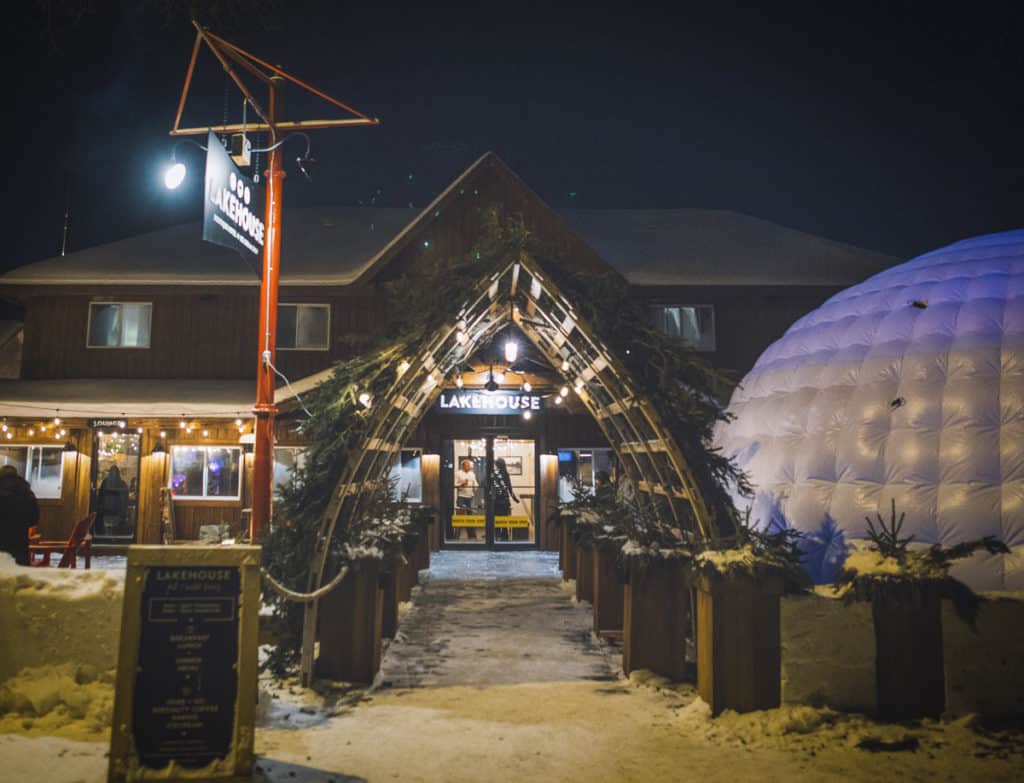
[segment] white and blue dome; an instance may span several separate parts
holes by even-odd
[[[763,525],[773,521],[807,532],[809,569],[818,581],[829,581],[840,563],[846,541],[865,537],[865,516],[889,518],[892,498],[906,517],[902,533],[914,535],[914,544],[950,544],[992,535],[1011,547],[1011,555],[979,554],[955,567],[953,574],[979,590],[1024,590],[1024,229],[965,240],[896,266],[842,292],[800,320],[764,352],[733,395],[730,408],[736,419],[716,429],[716,443],[746,471],[756,491],[751,518]]]

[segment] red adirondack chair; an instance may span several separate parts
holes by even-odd
[[[84,556],[84,569],[91,569],[91,546],[92,538],[90,530],[96,515],[92,513],[76,523],[67,541],[44,541],[30,531],[30,565],[40,567],[49,567],[51,563],[51,552],[62,552],[62,556],[57,568],[77,568],[77,561],[78,555]],[[36,561],[36,554],[42,555],[41,561]]]

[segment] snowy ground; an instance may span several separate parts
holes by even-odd
[[[727,713],[713,721],[690,686],[673,686],[635,672],[631,680],[618,676],[616,651],[601,646],[589,635],[589,607],[575,604],[558,580],[538,573],[551,567],[550,555],[502,552],[502,557],[520,557],[526,578],[515,578],[514,561],[469,562],[474,580],[451,580],[460,559],[485,553],[448,553],[435,561],[438,574],[414,592],[412,607],[404,606],[400,636],[388,648],[378,684],[365,691],[325,683],[318,692],[265,680],[257,739],[258,781],[496,781],[738,781],[1021,780],[1024,767],[1024,732],[985,731],[969,718],[954,723],[878,724],[859,716],[800,706],[740,715]],[[4,780],[98,783],[104,780],[109,729],[95,725],[96,712],[75,719],[71,705],[64,705],[67,723],[51,726],[35,720],[31,729],[19,730],[16,716],[7,715],[0,734],[0,764]],[[99,676],[87,683],[94,690],[111,687]]]

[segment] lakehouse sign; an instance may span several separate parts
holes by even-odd
[[[527,411],[537,413],[543,411],[543,398],[539,395],[513,391],[498,391],[494,392],[455,390],[441,392],[436,408],[443,413],[453,413],[491,415],[517,415]]]
[[[204,240],[246,253],[261,255],[265,239],[263,195],[262,189],[245,176],[235,164],[216,135],[211,131],[208,136],[205,187],[203,233]]]

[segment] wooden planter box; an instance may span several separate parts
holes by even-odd
[[[617,549],[598,547],[594,549],[593,564],[593,631],[599,635],[605,632],[621,632],[623,628],[624,614],[625,590],[617,565]]]
[[[320,650],[316,665],[316,675],[322,678],[357,683],[371,683],[380,667],[383,597],[380,585],[380,562],[370,560],[358,563],[337,588],[322,598],[319,612]]]
[[[714,716],[728,708],[740,712],[779,707],[781,691],[781,659],[779,605],[784,583],[780,575],[755,580],[746,575],[730,575],[714,579],[702,578],[697,585],[697,627],[696,636],[698,693],[710,706]]]
[[[878,716],[886,720],[906,720],[927,717],[939,718],[945,708],[945,681],[940,597],[927,594],[912,601],[908,595],[905,601],[874,601],[873,614],[876,643],[876,687]]]
[[[685,677],[685,643],[690,607],[689,591],[684,582],[684,561],[671,559],[651,560],[646,568],[630,568],[629,580],[624,589],[623,646],[623,670],[626,675],[635,670],[646,669],[675,681],[682,681]]]
[[[381,574],[380,582],[382,591],[381,595],[382,607],[381,636],[385,638],[393,638],[398,629],[399,607],[399,580],[400,567],[396,564],[390,567],[388,571]]]
[[[428,520],[422,520],[417,523],[417,539],[415,560],[417,570],[428,570],[430,567],[430,556],[431,550],[430,537],[432,525]]]
[[[594,547],[575,545],[576,557],[576,589],[575,594],[578,602],[585,601],[593,604],[594,596]]]
[[[561,530],[560,563],[563,581],[576,580],[577,560],[575,543],[573,537],[575,523],[572,518],[562,518]]]

